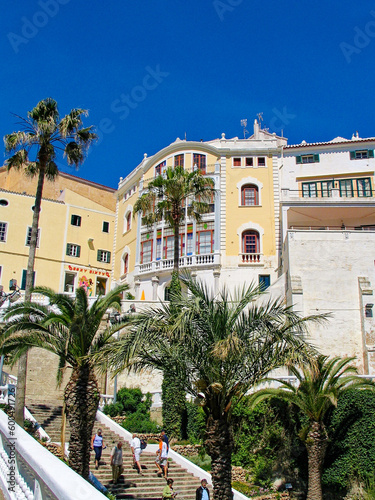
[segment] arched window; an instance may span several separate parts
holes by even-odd
[[[241,187],[241,205],[244,206],[254,206],[259,205],[258,188],[256,185],[251,184],[247,184]]]
[[[127,254],[125,254],[123,258],[123,274],[127,274],[128,273],[129,265],[129,255]]]
[[[260,240],[259,233],[254,230],[247,230],[242,233],[242,262],[245,263],[260,262]]]

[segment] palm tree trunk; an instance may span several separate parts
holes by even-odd
[[[69,421],[71,430],[71,435],[69,445],[69,464],[72,469],[86,479],[88,479],[89,473],[91,442],[93,428],[100,397],[98,383],[93,369],[88,364],[74,368],[64,394],[67,417]]]
[[[307,500],[322,500],[322,490],[321,479],[324,460],[328,442],[327,434],[323,423],[313,422],[312,424],[306,440],[306,445],[308,456],[308,487]]]
[[[208,453],[211,458],[211,474],[213,485],[214,500],[228,500],[233,499],[231,481],[232,477],[231,458],[233,446],[233,439],[232,430],[227,420],[226,413],[219,419],[215,419],[211,416],[207,419],[206,436],[205,445]]]
[[[40,211],[45,173],[45,163],[40,161],[40,167],[33,215],[29,253],[26,276],[25,297],[25,302],[29,302],[31,299],[31,291],[33,286],[34,266],[36,250]],[[24,410],[26,394],[27,360],[28,355],[27,352],[22,354],[18,362],[17,385],[15,400],[15,419],[18,424],[23,427],[24,419]]]
[[[180,250],[180,246],[179,229],[180,231],[179,220],[174,226],[174,264],[173,273],[176,273],[178,276],[179,270],[179,262]]]

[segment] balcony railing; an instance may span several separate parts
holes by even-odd
[[[198,266],[198,267],[212,265],[219,265],[219,254],[210,253],[212,254],[203,254],[187,256],[184,256],[179,259],[179,269],[188,268]],[[164,259],[140,264],[139,267],[139,274],[156,271],[173,269],[174,265],[174,259]]]
[[[302,191],[302,189],[293,190],[286,188],[281,188],[281,201],[298,200],[302,199],[307,202],[310,202],[318,200],[322,202],[338,201],[336,199],[344,200],[348,202],[353,201],[374,201],[374,193],[371,191],[359,191],[354,189],[347,191],[334,188],[328,191],[317,190],[312,192]]]
[[[240,256],[240,264],[247,265],[262,264],[263,262],[263,254],[257,253],[241,253]]]

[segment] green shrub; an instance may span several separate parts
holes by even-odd
[[[111,417],[112,417],[124,414],[123,413],[123,406],[121,403],[117,402],[115,403],[109,404],[104,406],[103,411],[103,413]]]
[[[368,390],[350,390],[339,399],[337,407],[333,410],[328,427],[328,431],[330,438],[330,444],[327,452],[323,477],[323,484],[339,488],[349,486],[352,478],[359,478],[364,482],[369,479],[368,473],[375,470],[375,392]]]
[[[206,453],[202,458],[200,455],[187,457],[190,461],[204,470],[208,472],[211,470],[211,458]]]
[[[131,414],[127,416],[125,421],[121,425],[130,432],[147,433],[159,433],[161,430],[161,426],[156,423],[150,419],[150,413],[144,413],[140,411]]]
[[[195,403],[186,401],[187,417],[187,433],[188,439],[191,443],[195,444],[200,442],[204,439],[204,435],[206,427],[206,417],[203,408],[194,404]]]

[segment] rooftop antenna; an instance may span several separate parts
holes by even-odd
[[[260,129],[261,127],[261,123],[263,120],[263,112],[258,113],[257,116],[259,121]]]
[[[186,130],[185,132],[185,142],[186,140]]]
[[[242,119],[241,122],[241,126],[243,127],[244,139],[246,139],[246,133],[248,133],[248,130],[246,130],[247,123],[247,119]]]

